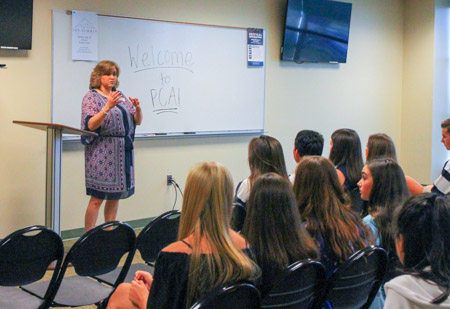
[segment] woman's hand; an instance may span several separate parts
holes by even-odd
[[[144,282],[140,280],[132,280],[131,285],[129,293],[129,300],[138,308],[143,308],[143,309],[147,308],[147,303],[149,295],[149,290]]]
[[[122,102],[123,102],[123,97],[120,91],[111,91],[108,97],[107,102],[104,108],[106,113],[107,113],[118,104]]]
[[[129,99],[133,105],[136,109],[137,111],[141,109],[139,100],[136,98],[129,97]]]
[[[151,273],[144,271],[136,271],[134,279],[136,281],[142,281],[147,287],[149,291],[150,289],[153,281],[153,277]]]
[[[136,113],[134,115],[134,121],[136,125],[140,125],[142,122],[143,118],[142,109],[141,109],[139,100],[136,98],[129,97],[129,99],[133,105],[136,109]]]

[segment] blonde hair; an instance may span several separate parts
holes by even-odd
[[[115,62],[107,60],[103,60],[98,63],[94,69],[91,74],[90,80],[89,89],[99,89],[101,85],[101,76],[110,74],[114,68],[116,69],[117,73],[117,77],[118,77],[120,73],[120,69],[119,67]],[[119,83],[118,79],[112,90],[115,91],[117,90]]]
[[[230,175],[224,166],[215,162],[205,162],[197,164],[191,169],[187,178],[183,202],[181,219],[178,237],[179,241],[193,234],[192,253],[190,257],[187,297],[187,309],[191,305],[192,301],[200,296],[204,292],[221,286],[228,282],[234,282],[239,280],[252,278],[257,272],[258,266],[233,244],[229,234],[230,228],[230,219],[233,195],[233,185]],[[212,253],[201,256],[201,239],[205,239]]]

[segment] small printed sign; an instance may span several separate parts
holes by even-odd
[[[97,13],[93,12],[72,11],[72,60],[98,61],[98,17]]]
[[[265,51],[264,40],[264,36],[263,29],[251,28],[247,28],[248,40],[248,67],[260,67],[264,66]]]

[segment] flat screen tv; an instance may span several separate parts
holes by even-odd
[[[323,0],[288,0],[286,14],[286,19],[284,39],[281,56],[281,60],[294,61],[300,63],[306,62],[335,63],[346,63],[352,4],[342,2]]]
[[[0,49],[21,49],[30,50],[32,46],[32,30],[33,8],[33,0],[0,0]]]

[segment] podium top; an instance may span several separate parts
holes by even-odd
[[[98,134],[94,132],[83,130],[60,124],[50,123],[37,122],[21,121],[14,120],[13,123],[25,126],[44,131],[47,131],[48,128],[53,129],[61,130],[63,132],[61,133],[69,134],[82,135],[86,135],[97,136]]]

